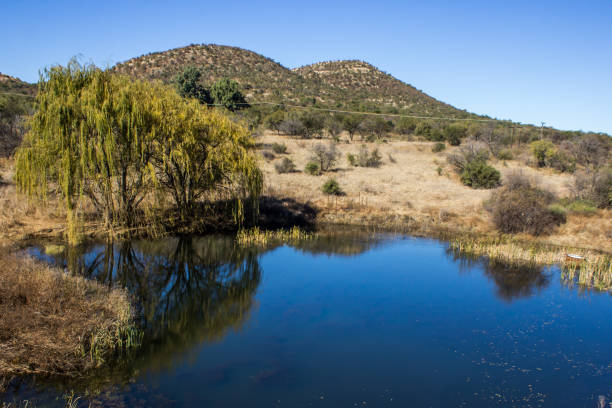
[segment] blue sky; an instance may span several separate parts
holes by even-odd
[[[75,54],[104,66],[146,53],[197,43],[213,43],[243,47],[263,54],[290,68],[319,61],[339,59],[363,59],[440,100],[469,111],[527,123],[545,122],[558,128],[600,131],[612,134],[612,0],[554,1],[374,1],[245,2],[237,1],[135,1],[3,1],[0,50],[0,72],[34,82],[41,67],[68,61]]]

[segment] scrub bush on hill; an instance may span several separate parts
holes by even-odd
[[[323,184],[322,189],[323,193],[327,195],[337,195],[335,196],[343,195],[345,194],[343,190],[341,188],[338,182],[334,178],[330,178]]]
[[[319,165],[317,162],[311,161],[306,164],[304,172],[310,175],[317,176],[321,174],[321,170]]]
[[[330,143],[328,147],[326,147],[321,143],[317,143],[312,149],[311,161],[316,162],[319,166],[320,171],[325,172],[331,170],[336,163],[339,156],[339,154],[336,149],[336,145],[334,143]]]
[[[292,160],[286,157],[280,162],[276,163],[275,164],[275,169],[279,174],[283,173],[287,173],[294,172],[296,168],[296,167]]]
[[[489,189],[494,188],[500,185],[500,172],[485,162],[480,160],[475,160],[468,163],[461,174],[461,179],[462,183],[473,188],[480,189]]]
[[[347,154],[347,159],[350,165],[354,166],[363,167],[379,167],[382,163],[382,157],[379,152],[378,149],[374,149],[371,153],[365,145],[362,145],[358,154],[357,155],[351,154]]]

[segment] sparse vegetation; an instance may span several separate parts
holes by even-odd
[[[280,162],[275,163],[275,168],[278,174],[286,173],[290,173],[295,171],[296,167],[292,160],[288,158],[284,157]]]
[[[366,145],[362,145],[357,155],[351,154],[352,153],[347,154],[347,159],[350,165],[354,166],[363,167],[379,167],[382,163],[382,157],[378,149],[374,149],[371,153]]]
[[[272,150],[277,154],[286,154],[287,152],[287,147],[285,144],[279,143],[275,143],[273,144],[272,145]]]
[[[316,162],[320,171],[325,172],[331,170],[338,160],[339,154],[336,149],[336,145],[332,142],[326,147],[322,143],[318,143],[313,146],[312,151],[311,161]]]
[[[446,144],[442,142],[438,142],[436,143],[435,143],[432,149],[432,152],[437,153],[445,150],[446,148]]]

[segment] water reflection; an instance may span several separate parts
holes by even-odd
[[[522,298],[527,298],[534,295],[539,291],[547,287],[551,283],[552,275],[550,268],[543,267],[510,265],[499,262],[492,261],[485,257],[470,257],[460,254],[449,248],[446,254],[459,264],[459,272],[473,271],[475,266],[484,269],[484,275],[495,283],[497,297],[505,301],[510,302]]]
[[[160,369],[175,362],[202,342],[218,340],[229,330],[239,328],[242,323],[247,320],[262,273],[256,252],[236,246],[232,237],[179,237],[152,241],[128,241],[95,245],[69,250],[64,258],[57,258],[56,262],[65,265],[71,273],[77,273],[96,280],[108,286],[118,285],[127,288],[134,298],[140,313],[144,335],[143,352],[139,359],[150,369]]]

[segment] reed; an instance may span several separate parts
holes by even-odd
[[[450,240],[449,246],[451,250],[463,255],[478,257],[486,257],[491,261],[500,262],[516,266],[531,266],[558,265],[562,272],[562,279],[565,284],[572,286],[576,285],[583,288],[592,288],[604,291],[612,291],[612,259],[610,255],[589,250],[566,247],[557,247],[542,245],[530,244],[503,237],[490,238],[456,237]],[[566,259],[569,253],[579,255],[585,259],[578,262]]]
[[[296,226],[288,230],[278,229],[280,230],[262,230],[257,227],[245,230],[241,230],[237,233],[236,240],[237,243],[242,246],[257,246],[259,247],[274,244],[293,243],[313,238],[313,234],[305,231]]]

